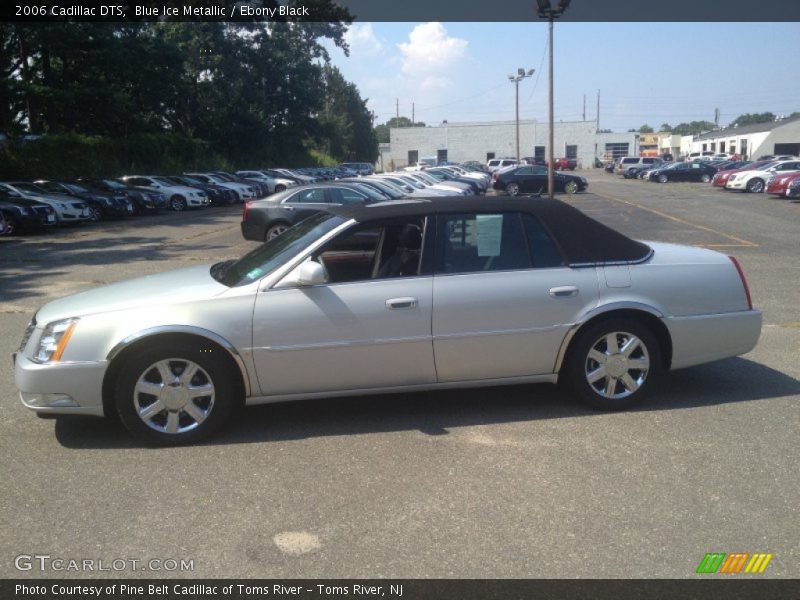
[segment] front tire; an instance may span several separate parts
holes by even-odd
[[[13,216],[7,215],[3,215],[5,216],[6,228],[4,232],[0,235],[6,236],[10,236],[14,235],[17,231],[17,225],[16,221]]]
[[[575,181],[570,181],[565,184],[564,189],[565,193],[572,195],[578,192],[578,185]]]
[[[610,411],[630,408],[643,400],[660,375],[662,362],[661,351],[657,338],[650,328],[636,319],[608,319],[588,328],[573,341],[565,368],[561,371],[567,383],[582,402],[597,409]]]
[[[659,183],[667,183],[668,181],[668,176],[664,174],[659,174],[661,175],[658,175],[657,179]]]
[[[160,445],[177,445],[195,442],[214,433],[226,422],[235,404],[236,387],[224,361],[219,361],[214,355],[212,346],[202,343],[192,344],[171,342],[163,345],[142,348],[126,361],[122,367],[114,389],[115,406],[123,424],[137,439]]]
[[[100,210],[96,206],[90,205],[88,208],[89,216],[89,220],[93,222],[99,222],[102,218],[102,214]]]
[[[185,198],[179,195],[176,195],[170,198],[170,206],[172,210],[178,212],[186,210],[187,204]]]
[[[519,194],[520,190],[519,185],[516,183],[509,183],[506,187],[506,193],[510,196],[516,196]]]
[[[746,186],[747,191],[753,193],[760,193],[764,191],[764,181],[757,178],[749,180]]]
[[[286,190],[286,186],[282,184],[277,184],[274,191],[276,193],[281,192]]]

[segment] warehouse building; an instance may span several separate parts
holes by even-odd
[[[398,128],[390,129],[390,143],[381,147],[381,158],[384,170],[396,170],[415,163],[425,158],[456,162],[476,161],[485,162],[493,158],[516,157],[516,136],[515,121],[498,121],[494,122],[459,123],[443,123],[437,126]],[[597,133],[596,121],[555,122],[554,133],[554,158],[564,157],[576,159],[580,168],[592,168],[596,158],[602,161],[639,153],[639,134],[631,132],[625,133]],[[520,120],[520,157],[547,158],[548,123],[532,120]]]

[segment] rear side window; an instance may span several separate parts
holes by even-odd
[[[528,243],[531,262],[533,268],[552,268],[564,266],[565,262],[561,253],[552,238],[542,225],[537,218],[529,214],[523,214],[522,219]]]
[[[449,274],[527,269],[531,267],[531,261],[519,213],[498,213],[496,214],[465,214],[445,215],[439,218],[440,229],[438,237],[437,272],[441,274]]]
[[[636,164],[640,161],[639,160],[638,158],[625,158],[622,160],[622,164]]]
[[[297,203],[326,203],[324,189],[320,188],[313,188],[311,189],[303,190],[295,194],[284,202]]]

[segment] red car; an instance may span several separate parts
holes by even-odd
[[[798,190],[800,190],[800,184],[791,185],[793,182],[800,182],[800,171],[783,175],[773,175],[768,182],[766,192],[771,195],[785,197],[790,197],[798,195]],[[793,193],[789,193],[790,189],[790,185]]]
[[[554,160],[554,170],[575,170],[577,166],[577,159],[558,158]]]
[[[717,172],[712,179],[713,186],[724,188],[730,176],[736,173],[747,170],[755,169],[764,164],[766,164],[771,161],[756,161],[735,169],[730,169]]]

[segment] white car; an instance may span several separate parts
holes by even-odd
[[[425,198],[433,196],[441,196],[446,195],[440,191],[426,191],[427,189],[420,185],[416,186],[406,181],[397,173],[387,174],[369,176],[387,182],[393,185],[401,191],[407,196],[411,198]]]
[[[773,175],[780,174],[786,174],[800,171],[800,160],[794,159],[795,160],[778,161],[767,163],[755,169],[737,172],[731,175],[725,185],[726,189],[745,191],[755,193],[763,192],[766,188],[766,183]]]
[[[252,179],[267,184],[270,194],[286,190],[297,185],[296,181],[282,177],[275,177],[264,171],[237,171],[236,174],[240,177],[247,179]]]
[[[459,191],[452,188],[445,188],[433,187],[431,184],[425,183],[416,178],[409,173],[398,173],[396,177],[407,183],[429,196],[448,196],[461,195]]]
[[[498,170],[516,166],[518,165],[518,161],[514,159],[492,159],[487,162],[487,166],[492,173]]]
[[[121,180],[128,185],[144,187],[163,193],[167,197],[169,207],[175,211],[181,211],[190,208],[197,208],[206,207],[211,203],[206,193],[201,190],[187,186],[176,184],[163,177],[155,176],[149,176],[129,175],[121,178]]]
[[[406,176],[410,177],[419,181],[431,189],[438,190],[448,193],[448,195],[466,195],[469,193],[462,188],[446,181],[440,182],[426,175],[421,171],[417,172],[409,173]]]
[[[33,183],[13,181],[0,183],[0,188],[7,192],[12,197],[18,197],[30,199],[49,205],[54,209],[58,224],[90,221],[89,207],[83,202],[67,195],[51,193]]]
[[[218,176],[211,173],[186,173],[186,175],[196,178],[205,183],[217,185],[233,190],[238,194],[239,198],[241,202],[257,199],[257,194],[255,188],[243,183],[227,181]]]

